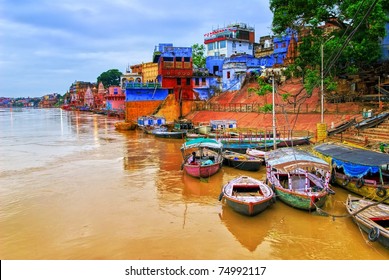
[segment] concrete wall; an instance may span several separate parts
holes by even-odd
[[[159,107],[162,102],[163,101],[156,100],[158,101],[138,101],[126,102],[125,105],[126,114],[125,112],[126,120],[127,121],[137,121],[138,117],[153,114],[158,107]]]

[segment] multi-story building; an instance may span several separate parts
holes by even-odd
[[[138,72],[136,71],[140,69],[138,67],[130,66],[128,66],[125,73],[121,76],[120,81],[120,85],[122,89],[125,89],[128,82],[134,83],[142,83],[142,72]],[[133,72],[132,70],[133,69],[137,72]]]
[[[218,28],[208,33],[204,34],[204,43],[206,47],[206,56],[215,56],[230,57],[231,55],[244,54],[248,54],[253,55],[254,44],[255,40],[255,29],[251,27],[244,23],[234,23],[222,28]]]
[[[93,108],[94,106],[94,98],[92,90],[90,87],[91,86],[88,86],[85,92],[84,97],[84,101],[83,105],[89,107],[89,108]]]
[[[226,59],[234,55],[247,55],[245,54],[253,55],[254,51],[255,37],[255,29],[244,23],[237,23],[235,24],[231,24],[226,27],[214,29],[214,30],[208,33],[204,34],[204,43],[206,47],[206,67],[210,74],[221,77],[225,57]]]
[[[96,85],[93,83],[80,81],[76,81],[70,86],[69,90],[70,98],[70,105],[77,106],[83,106],[84,102],[84,96],[86,91],[88,87],[92,88]]]
[[[115,111],[124,110],[125,104],[125,95],[121,87],[119,86],[110,86],[108,89],[108,93],[105,97],[106,103],[105,101],[106,107],[106,109],[109,110]]]
[[[155,82],[157,81],[158,71],[158,63],[150,62],[146,63],[143,63],[142,66],[142,80],[146,82]]]
[[[192,83],[193,70],[192,57],[192,47],[173,47],[172,45],[160,44],[154,56],[154,60],[158,55],[158,80],[161,82],[162,88],[168,89],[170,93],[174,94],[177,101],[184,100],[193,100],[194,98]]]

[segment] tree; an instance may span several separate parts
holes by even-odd
[[[199,68],[205,68],[206,57],[205,56],[205,46],[201,44],[194,44],[192,47],[192,61],[195,66]]]
[[[304,36],[300,36],[299,52],[299,56],[296,63],[303,69],[320,67],[321,58],[320,51],[323,43],[325,56],[325,68],[326,74],[331,73],[335,75],[346,73],[350,73],[361,70],[366,66],[376,62],[381,54],[380,43],[380,39],[385,36],[385,23],[389,21],[385,11],[388,11],[389,7],[388,1],[384,0],[375,0],[371,1],[357,0],[270,0],[270,8],[274,15],[272,25],[272,29],[276,36],[283,34],[289,28],[298,31],[300,35],[304,34]],[[326,30],[322,28],[323,24],[329,22],[334,24],[339,28],[332,30],[329,35]],[[334,35],[333,39],[329,40],[327,39]]]
[[[101,81],[103,83],[104,87],[115,86],[119,86],[120,82],[120,78],[122,75],[122,73],[117,69],[112,69],[105,72],[104,72],[97,77],[97,83],[98,85]]]

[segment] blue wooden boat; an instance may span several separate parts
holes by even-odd
[[[330,164],[332,171],[331,183],[336,184],[354,193],[373,200],[380,200],[384,198],[389,198],[389,154],[382,153],[355,147],[342,144],[324,143],[313,148],[316,154],[322,157]],[[389,199],[384,202],[389,204]]]
[[[331,173],[330,165],[325,161],[305,151],[294,148],[280,148],[266,153],[265,158],[266,166],[267,170],[266,175],[269,184],[274,188],[277,198],[292,207],[305,210],[314,210],[323,206],[329,194],[335,193],[330,189],[329,184]]]

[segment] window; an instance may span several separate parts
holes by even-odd
[[[182,61],[182,57],[176,57],[176,62],[181,62]]]
[[[190,62],[190,57],[184,57],[184,62]]]
[[[198,86],[199,84],[199,78],[195,78],[195,85]]]
[[[226,41],[221,41],[220,44],[220,48],[226,48]]]
[[[227,71],[227,79],[231,78],[230,77],[230,71]]]
[[[186,85],[190,85],[191,83],[191,78],[186,78]]]
[[[181,78],[177,78],[177,85],[181,85]]]

